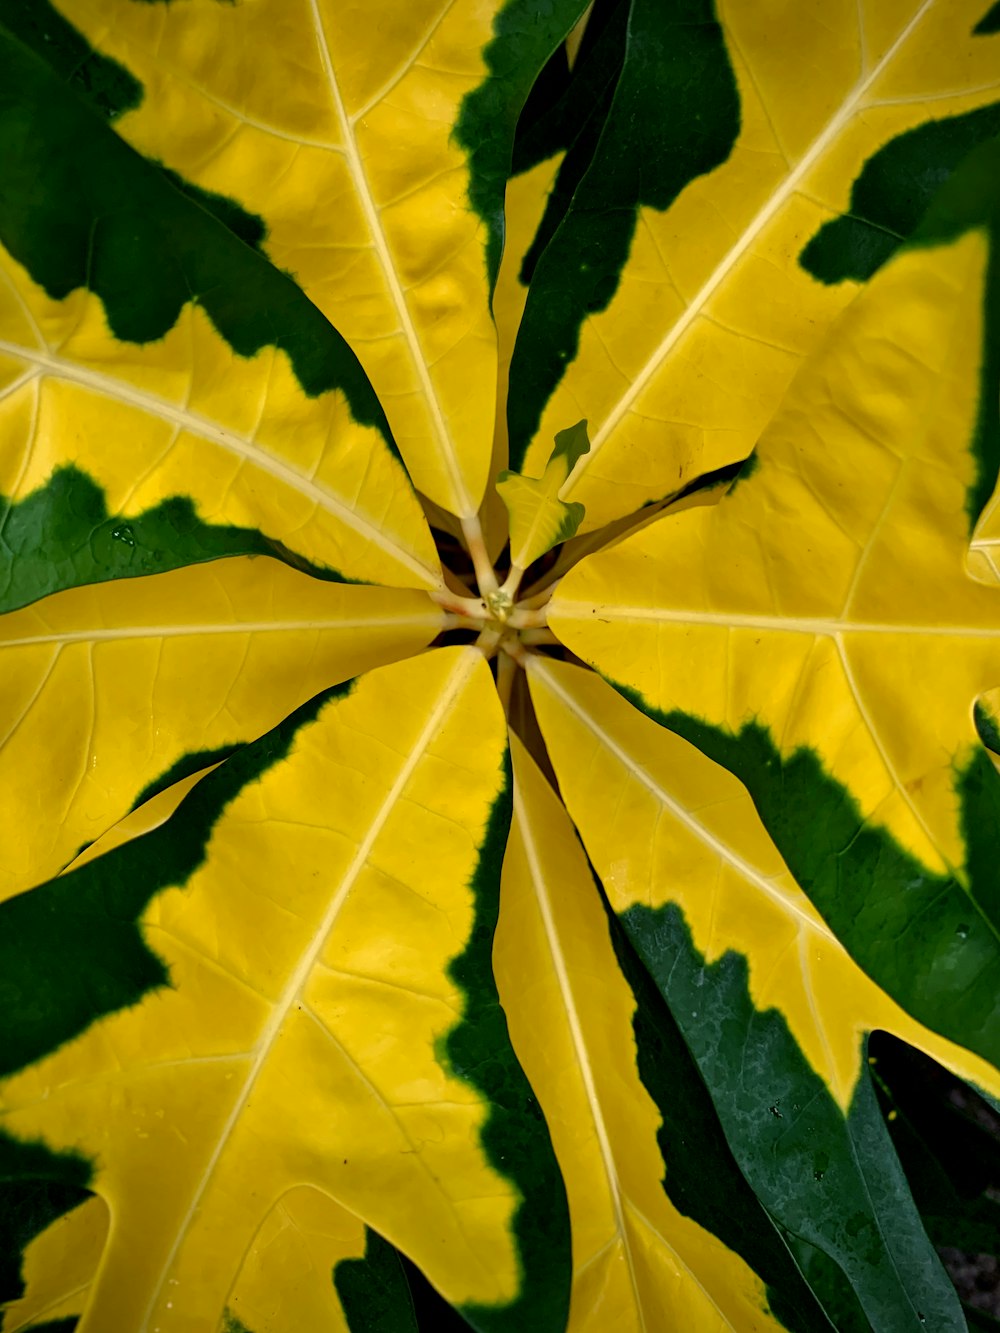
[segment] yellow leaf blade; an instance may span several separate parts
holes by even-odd
[[[876,1029],[891,1031],[995,1096],[1000,1095],[1000,1074],[991,1064],[915,1022],[853,962],[784,865],[741,782],[682,739],[641,714],[596,676],[561,663],[539,663],[531,669],[532,696],[571,813],[617,914],[638,901],[655,908],[671,901],[681,904],[700,951],[712,961],[733,947],[751,960],[751,990],[758,1009],[779,1008],[814,1069],[819,1070],[837,1103],[846,1111],[862,1071],[860,1035]],[[615,819],[599,818],[600,809],[617,809]]]
[[[559,432],[549,459],[540,477],[523,476],[506,470],[497,479],[497,489],[509,513],[511,563],[514,568],[522,571],[551,548],[573,536],[585,515],[581,504],[566,504],[557,497],[559,491],[576,462],[590,448],[585,420]]]
[[[20,1298],[4,1306],[2,1320],[3,1333],[20,1333],[44,1322],[55,1322],[82,1315],[107,1237],[110,1221],[108,1208],[100,1198],[92,1197],[59,1218],[31,1241],[25,1250],[22,1262],[22,1279],[26,1290]]]
[[[514,1041],[552,1126],[554,1144],[567,1185],[573,1227],[575,1276],[569,1331],[577,1333],[613,1328],[624,1333],[649,1333],[672,1326],[711,1330],[761,1330],[781,1327],[766,1314],[767,1299],[762,1280],[714,1235],[677,1210],[661,1183],[665,1166],[656,1139],[662,1118],[639,1078],[632,1023],[637,1004],[613,951],[607,921],[589,871],[564,810],[521,745],[513,741],[515,776],[514,821],[504,866],[503,903],[494,961]]]
[[[952,772],[978,744],[970,703],[995,684],[1000,670],[1000,607],[995,588],[976,582],[965,569],[969,519],[964,505],[978,473],[971,445],[979,410],[984,331],[983,297],[989,244],[975,229],[946,245],[911,250],[888,265],[843,317],[826,349],[805,369],[760,445],[755,470],[714,508],[693,510],[662,521],[575,569],[557,590],[549,623],[570,646],[612,678],[630,684],[662,712],[676,709],[737,731],[752,716],[770,728],[785,755],[808,745],[835,779],[855,795],[865,818],[874,819],[934,872],[966,864]],[[894,704],[902,694],[910,703],[904,715]],[[711,668],[720,659],[732,663],[725,673]],[[664,680],[660,662],[675,663]]]
[[[376,428],[356,423],[344,395],[334,389],[311,398],[301,387],[287,355],[269,347],[248,358],[234,353],[199,305],[186,304],[172,329],[155,342],[129,343],[112,335],[101,301],[85,289],[54,300],[6,254],[0,267],[0,349],[8,382],[0,406],[5,445],[0,460],[0,491],[13,505],[23,504],[69,467],[99,488],[106,513],[117,517],[120,527],[112,536],[135,545],[129,523],[182,496],[206,525],[256,529],[313,563],[351,578],[405,586],[436,587],[440,579],[433,545],[417,501]]]
[[[142,913],[142,938],[169,967],[170,984],[131,1000],[131,1007],[94,1012],[81,1033],[79,1015],[66,1011],[70,1026],[52,1055],[53,1031],[21,1036],[42,1043],[32,1064],[29,1048],[8,1054],[23,1070],[3,1086],[4,1128],[17,1137],[69,1143],[96,1158],[94,1189],[113,1204],[117,1223],[81,1328],[202,1329],[207,1311],[218,1312],[265,1214],[290,1188],[309,1181],[409,1253],[453,1303],[515,1313],[523,1275],[545,1261],[539,1319],[559,1308],[562,1278],[549,1256],[535,1256],[520,1245],[520,1191],[552,1193],[544,1127],[520,1147],[507,1139],[505,1112],[494,1112],[493,1069],[505,1088],[520,1079],[481,969],[488,961],[493,847],[502,832],[505,726],[483,657],[471,649],[448,649],[364,676],[354,689],[249,748],[199,782],[169,825],[7,905],[29,916],[40,893],[98,891],[155,895]],[[125,868],[155,845],[168,863],[138,884]],[[507,1165],[495,1164],[482,1142],[487,1119]],[[473,752],[463,743],[471,727],[481,742]]]
[[[416,487],[449,511],[463,517],[475,515],[487,482],[496,358],[485,260],[486,226],[468,206],[470,161],[451,135],[464,97],[482,83],[488,72],[482,55],[498,5],[421,3],[393,13],[389,22],[360,20],[358,11],[320,0],[229,6],[196,2],[168,12],[129,5],[110,28],[102,5],[74,0],[68,15],[93,44],[123,63],[145,85],[145,100],[119,122],[121,133],[139,150],[203,187],[237,200],[266,220],[266,251],[280,268],[288,270],[359,355],[385,410]]]
[[[913,1021],[857,967],[790,876],[740,782],[684,741],[638,712],[595,676],[564,663],[537,661],[530,670],[532,695],[566,803],[611,903],[681,1030],[714,1102],[729,1144],[762,1206],[785,1234],[823,1252],[850,1285],[874,1328],[905,1311],[915,1328],[921,1308],[927,1322],[957,1330],[963,1325],[954,1291],[939,1268],[876,1108],[864,1055],[867,1034],[877,1027],[897,1034],[995,1095],[1000,1081],[996,1068]],[[849,1208],[854,1221],[845,1231],[842,1219]]]
[[[877,172],[865,199],[853,197],[866,166],[909,133],[995,108],[1000,90],[994,46],[972,33],[982,7],[977,0],[955,5],[936,0],[904,0],[900,4],[800,3],[775,26],[773,15],[751,0],[717,9],[726,51],[739,96],[739,128],[728,157],[688,181],[668,207],[637,206],[634,233],[611,300],[603,292],[578,329],[578,350],[543,403],[538,425],[519,443],[529,471],[538,468],[554,429],[582,414],[591,421],[593,444],[561,496],[586,504],[585,529],[595,528],[675,492],[692,477],[748,456],[802,362],[857,291],[857,274],[813,274],[802,258],[805,246],[824,226],[852,219],[875,192],[893,217],[910,217],[905,198],[914,174],[904,169],[884,182]],[[524,348],[524,372],[529,377],[540,354],[554,355],[552,348],[528,339]],[[580,247],[564,255],[558,281],[571,287]],[[603,169],[610,177],[629,144],[609,142]],[[857,221],[858,228],[884,245],[894,227]],[[969,145],[997,133],[984,122]]]
[[[124,816],[141,793],[194,749],[209,754],[255,739],[319,691],[369,668],[420,651],[441,628],[441,612],[420,592],[348,586],[318,581],[273,560],[244,558],[188,567],[148,579],[122,580],[68,590],[0,619],[0,642],[6,686],[0,708],[0,812],[11,850],[0,876],[0,898],[56,874],[79,850]]]

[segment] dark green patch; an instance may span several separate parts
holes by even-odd
[[[870,1039],[873,1082],[887,1126],[930,1237],[937,1247],[951,1246],[967,1252],[1000,1255],[1000,1142],[996,1130],[996,1118],[976,1093],[926,1055],[887,1033],[877,1032]]]
[[[493,939],[499,912],[500,875],[512,812],[512,782],[509,755],[504,756],[504,787],[494,803],[472,882],[474,920],[465,951],[449,964],[448,975],[466,996],[463,1017],[443,1040],[441,1056],[447,1068],[478,1091],[489,1109],[481,1137],[484,1152],[494,1169],[514,1183],[522,1199],[515,1212],[512,1227],[521,1267],[519,1294],[512,1304],[498,1308],[474,1304],[459,1308],[479,1333],[507,1333],[511,1330],[542,1333],[566,1327],[572,1270],[568,1211],[565,1190],[543,1113],[511,1046],[505,1014],[500,1004],[492,968]]]
[[[825,1314],[838,1333],[872,1333],[872,1327],[845,1274],[827,1254],[803,1240],[788,1233],[787,1240],[802,1275]]]
[[[224,1311],[224,1324],[223,1333],[253,1333],[229,1308]],[[142,0],[148,3],[156,2],[156,0]]]
[[[406,1276],[395,1248],[367,1226],[364,1258],[342,1260],[333,1268],[333,1281],[350,1333],[417,1333],[418,1328]]]
[[[520,470],[546,404],[578,351],[580,330],[588,316],[606,309],[614,296],[630,250],[640,207],[666,211],[688,183],[725,162],[735,144],[740,124],[738,90],[721,28],[715,19],[711,0],[632,0],[624,64],[592,159],[575,187],[571,203],[535,268],[512,359],[508,414],[511,467]]]
[[[162,960],[147,945],[138,922],[151,899],[163,889],[186,884],[204,860],[212,830],[228,804],[248,785],[288,755],[298,730],[314,720],[325,703],[348,696],[354,682],[346,682],[321,693],[257,741],[243,747],[193,788],[167,823],[69,873],[0,904],[0,1076],[8,1075],[48,1054],[108,1014],[138,1003],[148,991],[171,984]]]
[[[62,1318],[30,1325],[24,1333],[73,1333],[79,1322],[79,1316],[70,1316]]]
[[[135,810],[160,793],[182,780],[204,769],[225,761],[245,743],[240,742],[213,749],[207,749],[189,752],[183,755],[143,788],[130,807],[130,812]]]
[[[1000,1062],[1000,938],[1000,860],[997,856],[996,828],[1000,828],[1000,780],[985,750],[978,750],[955,773],[955,786],[967,856],[968,889],[954,876],[931,872],[876,823],[865,821],[852,794],[825,771],[817,754],[805,747],[783,756],[765,726],[749,721],[735,733],[676,711],[666,714],[649,705],[636,690],[614,686],[637,707],[739,777],[751,795],[764,824],[795,878],[863,971],[919,1021],[996,1064]]]
[[[1000,1328],[1000,1322],[985,1311],[968,1305],[962,1305],[969,1329],[981,1333],[997,1333]]]
[[[976,462],[976,479],[969,488],[966,505],[970,536],[995,487],[1000,463],[1000,139],[994,139],[972,151],[944,189],[936,197],[910,243],[915,248],[951,242],[971,230],[983,230],[989,238],[990,253],[984,300],[985,319],[979,413],[969,448]]]
[[[19,1299],[25,1291],[21,1270],[22,1254],[27,1245],[58,1218],[89,1198],[93,1169],[88,1161],[73,1152],[54,1152],[41,1143],[16,1141],[0,1130],[0,1309],[7,1302]]]
[[[1000,0],[993,4],[972,30],[974,35],[991,35],[1000,33]]]
[[[518,119],[512,152],[511,177],[519,175],[566,148],[572,140],[572,131],[561,126],[548,135],[542,126],[552,123],[552,119],[571,85],[572,77],[565,43],[558,46],[537,76]]]
[[[535,235],[522,261],[518,277],[522,285],[529,286],[540,258],[570,209],[574,194],[590,166],[606,122],[625,57],[627,26],[630,7],[628,0],[613,0],[595,9],[588,20],[577,61],[566,93],[515,147],[513,175],[561,151],[566,150]]]
[[[142,86],[128,70],[109,57],[95,52],[83,36],[54,7],[49,0],[0,0],[0,26],[40,56],[66,82],[85,97],[109,121],[140,105],[143,94]]]
[[[267,228],[263,218],[245,209],[235,201],[224,195],[204,189],[189,182],[176,172],[159,163],[161,171],[171,184],[211,214],[241,240],[255,250],[263,252],[263,244],[267,235]]]
[[[471,1326],[440,1294],[429,1282],[420,1269],[404,1254],[400,1252],[399,1257],[406,1276],[420,1333],[468,1333]]]
[[[62,80],[85,96],[107,119],[112,120],[141,104],[144,89],[129,71],[112,59],[93,50],[81,33],[56,11],[48,0],[0,0],[0,24],[43,59]],[[233,200],[185,181],[178,173],[161,164],[160,169],[171,183],[212,214],[242,240],[258,250],[266,236],[266,227],[262,218],[245,210]]]
[[[748,959],[730,950],[710,965],[695,947],[680,908],[670,903],[658,910],[636,904],[621,915],[622,923],[670,1009],[708,1089],[727,1140],[752,1191],[795,1250],[801,1244],[822,1255],[846,1279],[873,1328],[894,1333],[965,1329],[958,1299],[927,1238],[880,1115],[869,1078],[862,1074],[846,1118],[802,1053],[781,1012],[755,1009],[750,992]]]
[[[511,175],[516,176],[570,148],[608,87],[617,81],[624,59],[628,14],[630,0],[595,0],[590,11],[572,70],[569,65],[564,44],[558,47],[536,80],[518,121],[513,153]]]
[[[740,463],[736,464],[732,479],[732,483],[729,488],[730,492],[738,486],[751,478],[759,468],[759,457],[755,451]]]
[[[4,162],[4,188],[0,195],[0,240],[52,298],[62,299],[83,286],[101,298],[113,336],[136,344],[159,340],[173,327],[188,301],[200,304],[223,339],[242,357],[252,357],[267,345],[285,351],[304,391],[312,397],[336,388],[344,393],[355,421],[379,430],[390,449],[395,449],[383,411],[353,351],[292,280],[239,238],[212,212],[169,181],[161,169],[142,158],[109,128],[83,99],[28,48],[0,28],[0,62],[5,74],[0,89],[0,154]]]
[[[536,78],[557,46],[562,42],[586,7],[586,0],[551,0],[541,7],[536,0],[508,0],[493,20],[493,37],[482,53],[488,73],[484,82],[463,99],[452,137],[468,155],[470,175],[468,194],[470,207],[487,225],[486,267],[491,291],[496,280],[504,245],[504,198],[511,167],[515,133],[519,117]]]
[[[995,717],[981,702],[977,701],[974,706],[974,722],[980,738],[985,746],[996,754],[1000,755],[1000,725]]]
[[[914,173],[919,207],[923,207],[929,187],[943,178],[947,183],[937,192],[920,224],[913,230],[920,209],[907,203],[907,188],[900,182],[901,200],[892,214],[901,227],[909,226],[907,245],[915,249],[949,243],[971,230],[983,230],[990,240],[990,256],[984,301],[985,321],[979,414],[969,446],[976,464],[976,478],[969,488],[967,503],[970,536],[996,485],[1000,452],[1000,139],[990,138],[972,150],[950,176],[948,169],[937,179],[932,168],[922,177],[919,155],[912,145],[932,141],[942,155],[951,134],[955,131],[966,149],[979,136],[1000,132],[1000,103],[949,121],[934,122],[900,137],[870,160],[852,192],[852,206],[878,212],[884,218],[890,205],[881,195],[885,165],[875,166],[882,153],[891,154],[885,160],[892,168]],[[871,168],[862,205],[853,198]],[[826,246],[827,258],[844,250],[831,242]],[[803,260],[825,232],[823,228],[803,253]],[[893,233],[893,249],[901,242]]]
[[[337,582],[352,582],[336,571],[316,567],[256,530],[202,522],[189,496],[171,498],[142,513],[125,519],[108,514],[104,491],[85,473],[71,465],[57,468],[44,486],[12,505],[0,496],[0,614],[64,589],[113,579],[145,576],[221,558],[242,555],[268,555],[320,578]]]
[[[676,1210],[716,1236],[744,1260],[766,1285],[771,1314],[793,1333],[820,1333],[834,1327],[805,1283],[783,1235],[750,1188],[729,1147],[712,1099],[674,1016],[636,953],[620,922],[608,908],[610,934],[619,964],[636,1000],[633,1020],[639,1076],[663,1119],[656,1138],[666,1170],[661,1184]]]
[[[1000,134],[1000,102],[953,117],[929,121],[893,138],[869,158],[853,185],[847,213],[824,224],[801,251],[799,263],[822,283],[833,284],[848,280],[866,282],[915,231],[935,193],[948,181],[970,150]]]

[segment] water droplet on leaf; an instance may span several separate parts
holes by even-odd
[[[111,533],[112,538],[122,542],[132,548],[135,544],[135,538],[131,526],[127,524],[123,524],[113,529]]]

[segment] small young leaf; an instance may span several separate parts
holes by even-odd
[[[497,487],[510,515],[511,565],[523,570],[547,551],[575,534],[584,516],[585,508],[580,502],[562,502],[557,495],[579,458],[590,450],[586,419],[556,434],[554,447],[541,477],[533,477],[507,470],[499,473]]]

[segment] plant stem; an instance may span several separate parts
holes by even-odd
[[[460,614],[447,613],[445,617],[444,631],[456,630],[460,629],[467,630],[481,631],[482,627],[481,620]]]
[[[427,596],[449,614],[466,619],[471,619],[480,625],[487,617],[487,609],[482,599],[463,597],[447,589],[430,591]]]
[[[545,627],[539,629],[530,629],[523,631],[520,635],[521,642],[528,646],[536,646],[541,645],[556,646],[562,643],[553,632]]]
[[[514,678],[517,668],[517,664],[512,656],[508,652],[504,651],[498,654],[496,688],[506,717],[509,713],[510,702]]]
[[[487,552],[478,515],[461,519],[462,531],[468,551],[473,563],[480,592],[484,598],[499,590],[495,574]]]
[[[490,628],[482,630],[474,646],[481,651],[488,662],[496,652],[503,634],[503,630]]]
[[[520,604],[511,612],[507,622],[512,629],[543,628],[547,627],[547,607],[543,606],[536,609],[526,609]]]
[[[546,584],[532,595],[521,600],[518,604],[521,609],[534,609],[544,605],[548,602],[561,580],[557,579],[550,584]]]
[[[513,603],[516,599],[518,590],[525,571],[519,565],[512,565],[505,581],[501,587],[500,591],[509,596]]]

